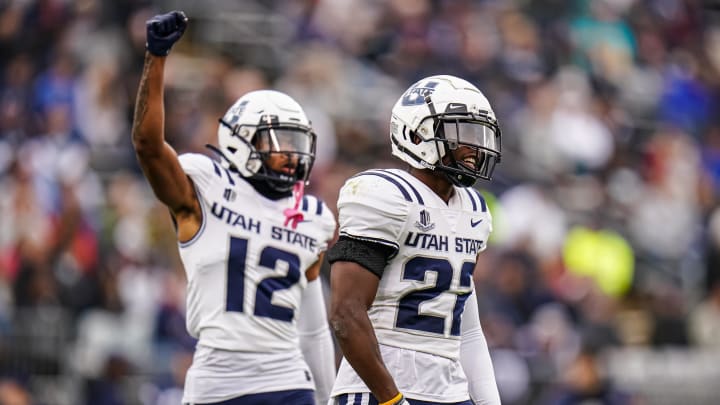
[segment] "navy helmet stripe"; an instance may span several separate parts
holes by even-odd
[[[401,180],[411,188],[417,199],[420,205],[424,205],[424,201],[421,195],[415,187],[406,179],[402,176],[391,171],[387,170],[377,170],[380,172],[388,174],[400,179]]]
[[[477,203],[474,197],[472,192],[467,188],[465,188],[466,193],[467,191],[468,196],[472,203],[474,213],[475,212],[477,212]]]
[[[413,201],[409,193],[398,181],[391,177],[387,175],[382,173],[372,172],[363,172],[353,177],[364,176],[377,176],[385,179],[392,183],[400,190],[406,201],[411,202]]]
[[[482,212],[486,212],[487,211],[487,207],[486,202],[482,195],[478,190],[474,189],[471,190],[476,194],[476,195],[479,199],[481,206]]]

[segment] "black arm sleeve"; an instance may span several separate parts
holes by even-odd
[[[355,262],[380,278],[383,273],[388,260],[397,252],[395,248],[380,243],[357,239],[346,236],[340,236],[337,242],[328,250],[327,257],[330,264],[339,261]]]

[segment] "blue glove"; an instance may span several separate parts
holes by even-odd
[[[167,56],[175,42],[179,40],[183,34],[187,26],[188,17],[181,11],[173,11],[166,14],[157,15],[153,17],[146,22],[147,38],[146,48],[152,54],[156,56]]]

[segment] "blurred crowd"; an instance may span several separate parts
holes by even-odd
[[[503,128],[503,158],[493,182],[478,183],[493,213],[495,228],[490,248],[481,255],[475,274],[483,327],[490,344],[503,404],[706,404],[720,398],[720,208],[720,7],[707,0],[303,0],[294,1],[0,0],[0,404],[33,405],[177,405],[194,344],[184,325],[184,276],[168,211],[155,200],[136,163],[130,140],[134,100],[143,62],[146,20],[156,13],[182,8],[191,19],[187,34],[171,53],[166,70],[166,139],[180,152],[208,153],[204,145],[216,142],[217,120],[238,97],[250,90],[271,87],[287,92],[305,106],[319,136],[318,154],[310,186],[334,210],[338,190],[348,176],[371,167],[400,167],[390,155],[388,129],[391,106],[409,84],[429,74],[453,74],[471,81],[487,94]]]

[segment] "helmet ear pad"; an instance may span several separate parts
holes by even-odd
[[[422,142],[422,140],[417,134],[415,131],[412,131],[411,134],[411,142],[412,142],[417,145],[421,143],[419,142]]]
[[[224,164],[230,169],[236,171],[244,177],[250,177],[257,173],[262,166],[262,158],[253,145],[247,138],[247,134],[255,131],[255,127],[241,127],[237,125],[233,126],[230,125],[221,118],[218,133],[218,138],[219,148],[224,159]]]

